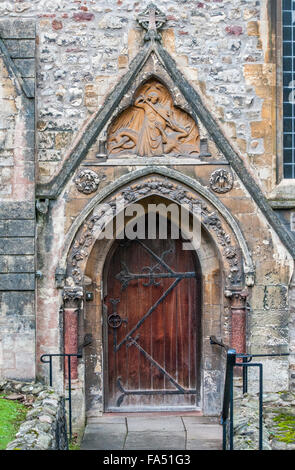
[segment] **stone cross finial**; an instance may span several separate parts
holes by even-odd
[[[159,10],[155,4],[150,3],[145,10],[145,11],[138,15],[137,21],[147,32],[144,38],[145,41],[154,40],[160,41],[161,37],[158,33],[158,30],[164,25],[167,20],[166,16]]]

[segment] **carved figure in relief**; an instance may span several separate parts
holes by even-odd
[[[134,105],[123,112],[117,119],[111,127],[108,140],[108,150],[110,155],[114,155],[130,153],[142,156],[154,156],[166,154],[170,154],[199,155],[199,141],[200,141],[198,129],[192,118],[186,113],[174,107],[171,97],[167,89],[157,81],[153,80],[145,84],[139,91],[134,101]]]

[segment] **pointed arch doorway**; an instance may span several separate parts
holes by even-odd
[[[128,240],[117,241],[109,254],[104,273],[104,355],[105,359],[104,376],[105,390],[104,395],[105,411],[113,412],[144,411],[161,411],[194,410],[199,409],[200,395],[201,337],[201,275],[200,264],[195,252],[183,250],[183,239],[171,239],[165,240],[158,239]]]

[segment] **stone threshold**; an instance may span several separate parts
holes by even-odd
[[[197,416],[204,417],[203,413],[200,411],[169,411],[171,412],[165,411],[153,411],[149,412],[106,412],[104,413],[100,416],[98,418],[117,416],[132,417],[136,417],[140,416],[144,417],[149,416],[147,417],[172,416]],[[93,419],[92,417],[90,418],[89,416],[89,419]]]

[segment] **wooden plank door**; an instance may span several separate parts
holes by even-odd
[[[105,382],[107,383],[105,397],[105,411],[130,411],[196,409],[199,397],[200,341],[201,307],[199,266],[193,252],[182,250],[182,240],[157,240],[144,240],[124,241],[118,245],[111,258],[106,276],[107,284],[107,294],[105,298],[106,366]]]

